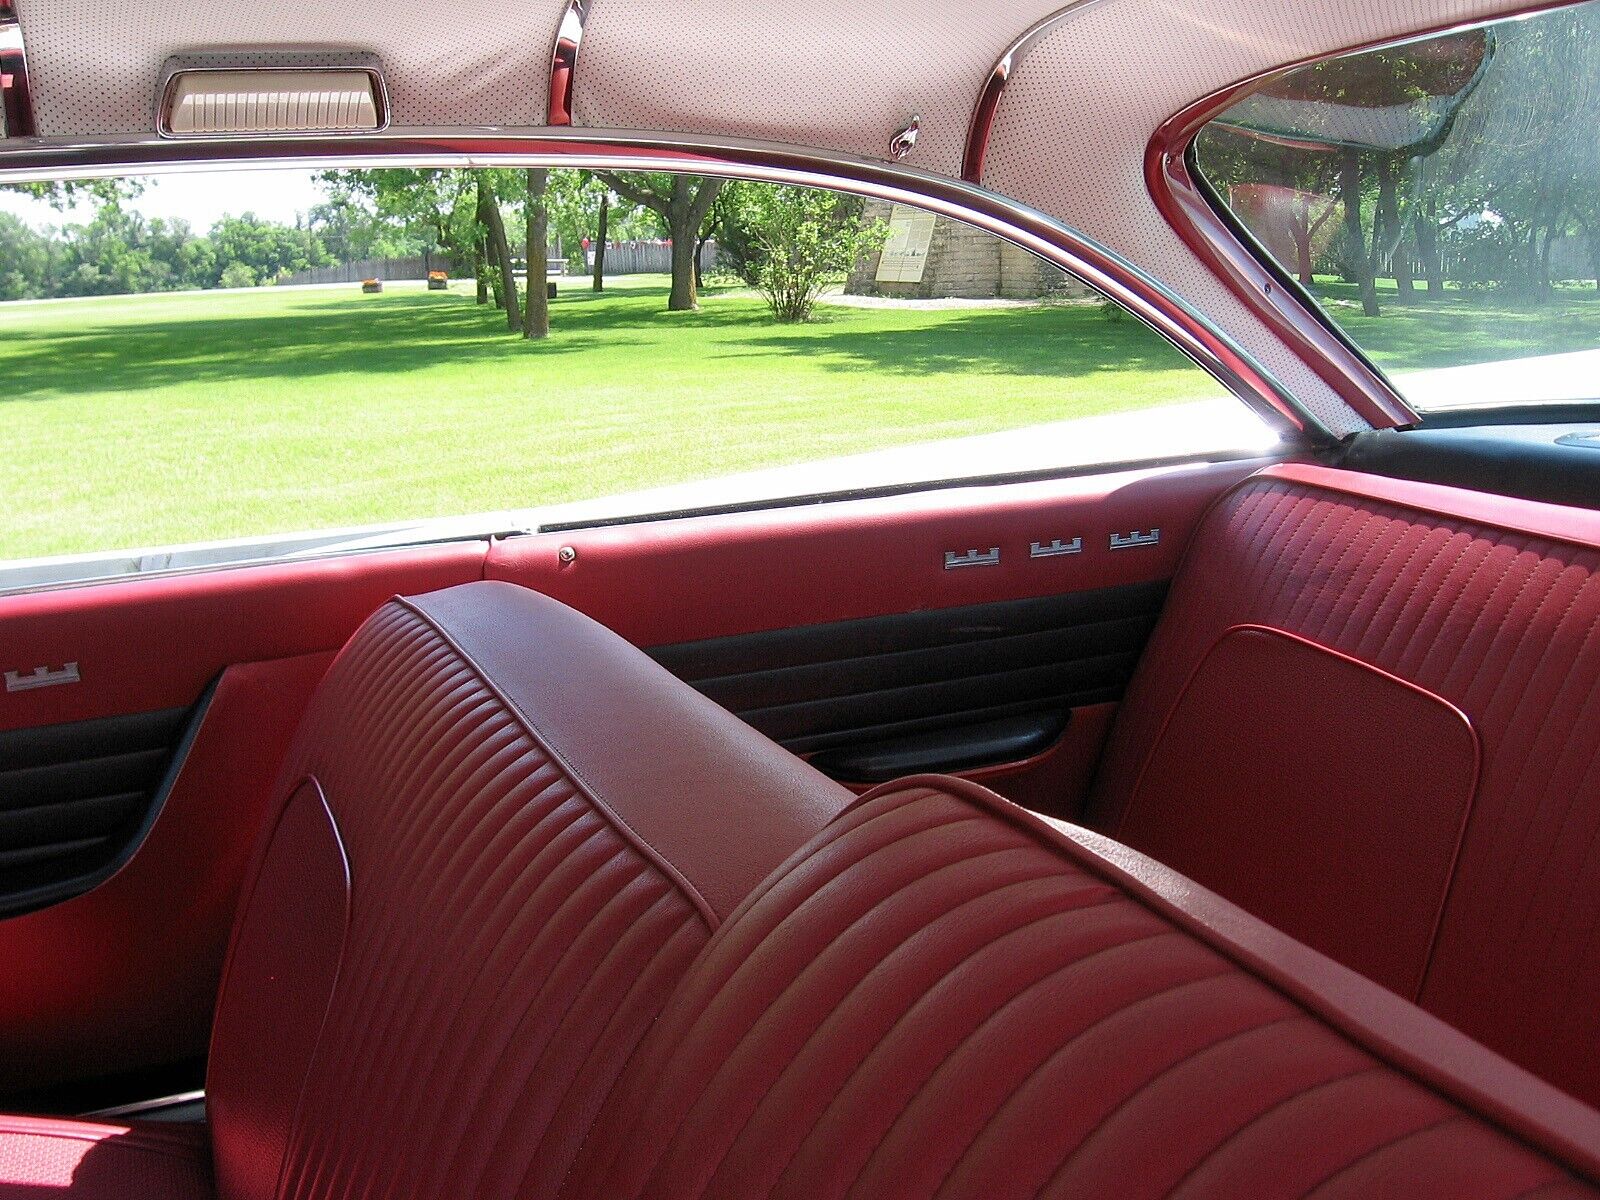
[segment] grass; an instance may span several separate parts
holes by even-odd
[[[459,283],[449,292],[274,289],[0,305],[0,435],[7,465],[0,477],[0,558],[82,552],[527,507],[940,438],[975,434],[1216,394],[1215,386],[1131,319],[1111,322],[1092,306],[937,310],[823,308],[815,325],[775,326],[757,298],[712,290],[697,314],[668,314],[665,287],[655,280],[600,296],[569,284],[552,306],[553,338],[533,345],[506,334],[502,317],[477,305]]]
[[[1362,313],[1357,286],[1319,276],[1313,290],[1337,323],[1380,367],[1394,371],[1434,368],[1593,349],[1600,345],[1600,295],[1592,285],[1560,286],[1549,305],[1512,304],[1491,292],[1470,292],[1451,287],[1436,297],[1419,292],[1416,304],[1399,305],[1394,280],[1379,280],[1380,316],[1371,318]]]

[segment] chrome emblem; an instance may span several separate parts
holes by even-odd
[[[966,567],[979,567],[1000,565],[1000,549],[997,545],[986,551],[975,549],[960,553],[948,550],[944,555],[944,568],[948,570]]]
[[[1043,543],[1036,541],[1030,543],[1030,558],[1043,558],[1076,554],[1081,553],[1083,548],[1082,537],[1076,537],[1067,542],[1063,542],[1059,539],[1053,539],[1048,543]]]
[[[5,681],[6,691],[10,693],[80,682],[79,664],[75,661],[66,663],[58,670],[53,670],[46,666],[37,667],[27,673],[11,670],[5,671]]]
[[[1157,545],[1160,540],[1160,528],[1154,528],[1146,532],[1136,530],[1126,534],[1111,533],[1110,538],[1110,550],[1118,550]]]

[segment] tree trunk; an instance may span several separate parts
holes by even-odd
[[[686,175],[677,175],[672,182],[667,215],[671,245],[671,266],[672,280],[668,311],[693,311],[699,306],[694,265],[694,249],[698,235],[699,218],[694,214],[693,179]]]
[[[498,201],[491,188],[485,185],[480,178],[479,187],[479,218],[488,229],[490,248],[501,284],[501,296],[507,316],[507,328],[513,332],[519,331],[522,323],[515,278],[505,228]]]
[[[1444,290],[1443,264],[1439,248],[1436,205],[1430,197],[1419,203],[1414,220],[1414,235],[1428,293],[1434,296],[1441,296]]]
[[[1290,217],[1290,230],[1294,244],[1296,263],[1296,275],[1302,286],[1309,288],[1314,285],[1312,252],[1312,237],[1309,201],[1302,197],[1296,201]]]
[[[545,284],[545,265],[548,254],[548,215],[545,200],[549,173],[547,168],[533,168],[526,171],[525,252],[528,269],[523,328],[524,337],[533,341],[549,337],[549,314],[548,293]]]
[[[609,191],[602,191],[597,224],[597,233],[593,248],[593,291],[601,293],[604,289],[604,263],[608,237],[609,201]]]
[[[487,256],[485,250],[484,239],[480,236],[475,241],[473,249],[474,255],[474,270],[476,290],[476,303],[485,306],[489,301],[489,286]]]
[[[668,311],[692,311],[698,308],[698,292],[693,261],[694,257],[695,238],[692,231],[684,232],[680,229],[674,232],[671,243],[671,261],[672,283],[668,306]]]
[[[1358,151],[1348,151],[1342,159],[1339,172],[1340,188],[1344,208],[1347,243],[1346,257],[1359,289],[1364,313],[1369,316],[1376,316],[1380,314],[1375,281],[1371,260],[1368,256],[1362,222],[1362,204],[1361,187],[1364,173]]]
[[[1373,256],[1375,275],[1383,257],[1388,256],[1397,287],[1397,303],[1408,304],[1414,299],[1414,280],[1403,244],[1404,232],[1399,210],[1396,182],[1397,163],[1391,158],[1386,156],[1379,159],[1377,170],[1379,187],[1378,205],[1375,220]]]

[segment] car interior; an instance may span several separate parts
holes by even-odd
[[[529,527],[0,585],[0,1108],[0,1199],[488,1197],[492,1198],[1578,1197],[1600,1192],[1600,409],[1583,394],[1425,406],[1365,343],[1359,297],[1321,303],[1222,182],[1201,130],[1306,154],[1304,72],[1442,43],[1449,84],[1419,83],[1427,130],[1397,133],[1382,162],[1413,162],[1472,121],[1450,108],[1516,53],[1518,31],[1591,9],[1489,0],[1324,6],[1292,0],[854,6],[603,1],[524,7],[195,6],[140,14],[97,0],[0,0],[1,183],[278,165],[583,165],[829,186],[960,218],[1051,262],[1164,339],[1275,434],[1270,448],[1130,453],[1119,460],[541,523]],[[329,70],[376,79],[358,110],[325,129],[206,128],[180,86],[186,71]]]

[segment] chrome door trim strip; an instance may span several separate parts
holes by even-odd
[[[590,0],[568,0],[558,26],[553,53],[549,84],[547,123],[553,127],[570,127],[573,123],[573,105],[577,63],[588,15]]]
[[[32,138],[36,131],[22,29],[15,0],[0,0],[0,139]]]
[[[682,134],[547,128],[397,129],[362,135],[285,135],[174,140],[148,137],[110,138],[86,142],[40,139],[0,148],[0,183],[219,169],[295,169],[409,167],[580,166],[594,169],[676,171],[849,191],[870,198],[909,204],[968,224],[1014,243],[1072,274],[1156,331],[1276,428],[1287,426],[1315,440],[1331,443],[1335,439],[1312,414],[1300,408],[1281,384],[1225,332],[1148,274],[1113,251],[1040,211],[960,180],[903,165],[773,143]]]
[[[1044,35],[1067,18],[1099,2],[1099,0],[1075,0],[1064,7],[1044,17],[1021,33],[996,62],[980,91],[969,122],[961,176],[963,180],[976,184],[981,181],[986,153],[1002,96],[1010,79],[1028,53]]]

